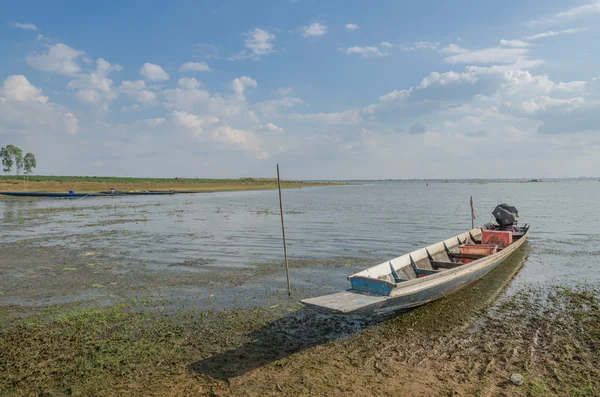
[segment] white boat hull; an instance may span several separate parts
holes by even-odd
[[[518,249],[526,241],[529,231],[528,227],[520,238],[499,252],[460,266],[423,277],[397,283],[382,280],[385,276],[385,265],[394,266],[393,261],[402,262],[403,258],[414,262],[413,256],[420,260],[420,251],[424,251],[426,256],[435,255],[440,252],[433,250],[440,245],[457,238],[460,244],[461,238],[464,234],[411,253],[349,277],[350,280],[354,279],[353,288],[346,291],[324,296],[306,299],[300,301],[309,307],[325,312],[347,314],[367,313],[384,309],[404,309],[422,305],[448,295],[477,280],[499,265]],[[364,285],[376,293],[369,293],[357,290]],[[473,236],[474,229],[468,232]],[[389,288],[389,295],[385,294]],[[398,271],[404,267],[398,267]]]

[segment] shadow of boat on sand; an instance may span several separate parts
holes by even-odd
[[[527,243],[501,265],[483,278],[447,297],[423,306],[407,311],[382,313],[369,316],[336,315],[319,313],[304,307],[263,327],[248,335],[250,342],[236,349],[215,355],[189,365],[188,370],[217,380],[227,381],[278,360],[283,359],[303,350],[320,345],[355,334],[375,325],[384,323],[400,335],[408,328],[430,332],[439,332],[463,325],[467,322],[472,321],[488,309],[516,275],[526,261],[529,248]]]

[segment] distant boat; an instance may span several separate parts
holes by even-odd
[[[111,191],[107,191],[92,193],[77,193],[71,192],[67,193],[49,192],[0,192],[3,195],[19,197],[39,197],[62,198],[92,197],[106,197],[113,196],[136,195],[172,195],[177,192],[171,191]]]
[[[509,257],[527,240],[530,226],[517,227],[516,223],[510,226],[512,242],[499,249],[495,244],[482,244],[484,233],[495,236],[499,235],[507,237],[507,232],[493,234],[497,231],[501,231],[506,228],[491,222],[479,228],[475,228],[456,236],[387,261],[348,277],[352,287],[343,292],[301,300],[307,306],[324,312],[345,314],[366,313],[384,309],[403,309],[419,306],[447,295],[482,277]],[[464,252],[467,247],[471,253]]]
[[[101,196],[108,196],[107,194],[101,193],[67,193],[45,192],[0,192],[0,194],[9,196],[22,197],[47,197],[64,198],[87,197],[92,196],[90,197]]]

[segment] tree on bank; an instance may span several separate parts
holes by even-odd
[[[29,152],[24,156],[23,161],[24,174],[29,175],[30,175],[32,171],[36,166],[37,165],[35,156],[30,152]]]
[[[36,166],[36,161],[35,156],[31,153],[27,153],[24,158],[22,149],[14,145],[10,144],[0,148],[0,157],[4,172],[8,173],[12,171],[13,167],[15,167],[16,175],[19,175],[23,170],[25,174],[29,175]]]

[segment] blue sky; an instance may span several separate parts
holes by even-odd
[[[273,176],[274,165],[279,162],[285,177],[302,179],[520,177],[553,177],[597,175],[600,164],[600,3],[596,1],[559,1],[449,2],[445,1],[257,1],[17,2],[0,6],[0,146],[12,143],[37,154],[39,174],[214,177]]]

